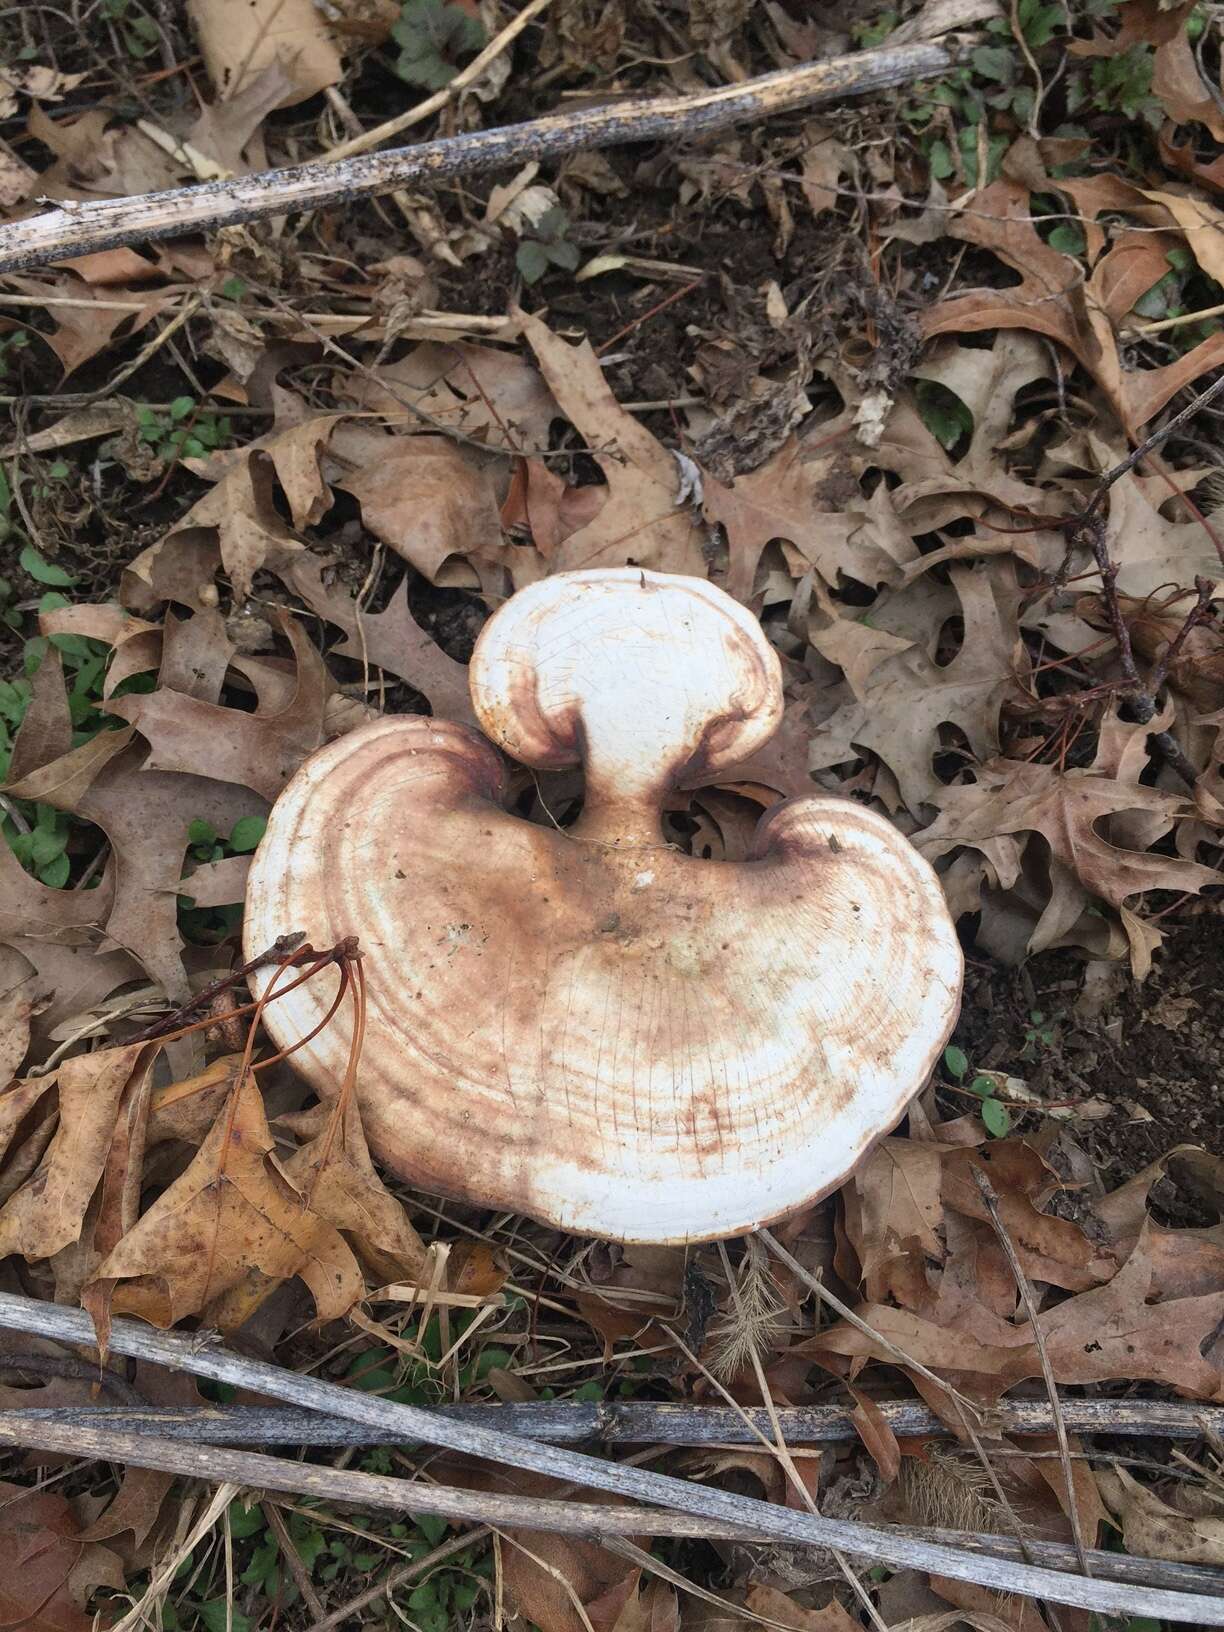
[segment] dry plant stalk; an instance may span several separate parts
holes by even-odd
[[[612,106],[560,112],[521,125],[474,132],[410,147],[335,161],[330,160],[138,197],[74,204],[0,228],[0,273],[38,266],[61,258],[273,217],[294,210],[313,210],[386,193],[410,184],[420,186],[592,148],[659,139],[675,142],[794,109],[931,77],[953,66],[957,53],[941,44],[918,44],[879,48],[786,69],[740,84],[694,95],[634,99]]]

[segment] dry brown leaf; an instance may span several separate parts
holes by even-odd
[[[551,423],[561,413],[539,371],[520,355],[464,342],[424,342],[399,361],[336,382],[345,400],[351,400],[415,431],[422,428],[421,414],[439,430],[454,430],[493,449],[516,454],[536,454],[548,448]]]
[[[1220,881],[1220,874],[1202,864],[1123,847],[1102,834],[1100,824],[1125,812],[1138,811],[1160,818],[1166,830],[1187,810],[1184,799],[1144,785],[1122,783],[1089,770],[1070,769],[1066,773],[1051,765],[1002,759],[978,767],[976,783],[942,788],[930,797],[940,813],[935,822],[915,835],[915,843],[932,861],[963,845],[978,846],[1006,834],[1040,833],[1063,870],[1053,873],[1051,898],[1029,942],[1030,950],[1039,951],[1076,920],[1082,908],[1081,890],[1112,905],[1120,914],[1130,942],[1134,971],[1140,979],[1150,963],[1151,943],[1138,920],[1124,910],[1130,898],[1145,890],[1164,889],[1193,893]]]
[[[367,465],[338,482],[359,502],[365,527],[432,582],[447,585],[475,585],[482,582],[482,569],[496,568],[486,588],[495,593],[502,587],[502,536],[491,468],[477,463],[451,441],[435,436],[389,437],[385,451]]]
[[[915,1254],[941,1263],[945,1252],[939,1233],[944,1219],[941,1192],[942,1157],[939,1147],[909,1139],[889,1138],[880,1142],[856,1169],[844,1192],[846,1231],[858,1259],[867,1296],[872,1302],[885,1301],[898,1290],[891,1274],[898,1260],[907,1260]]]
[[[342,73],[341,58],[324,13],[309,0],[251,0],[238,8],[224,0],[188,0],[188,9],[210,79],[221,101],[231,98],[269,66],[279,65],[291,82],[279,105],[293,105],[338,82]]]
[[[8,1083],[18,1072],[27,1052],[30,1036],[30,1020],[39,999],[33,979],[18,978],[15,983],[0,991],[0,1084]],[[0,988],[6,983],[0,979]]]
[[[265,802],[244,788],[199,776],[146,769],[142,750],[132,746],[133,726],[105,731],[60,758],[32,772],[8,790],[20,797],[40,800],[99,825],[110,840],[115,857],[114,893],[102,927],[112,942],[130,951],[175,1002],[187,997],[175,898],[192,819],[208,820],[217,832],[229,833],[240,817],[264,814]],[[50,911],[72,925],[97,922],[107,897],[94,904],[91,892],[49,892],[30,880],[20,887],[44,919]],[[0,846],[0,871],[6,867],[7,847]],[[67,897],[67,905],[52,900],[58,894]]]
[[[298,1191],[309,1199],[310,1210],[339,1229],[376,1281],[386,1283],[397,1280],[421,1285],[427,1251],[399,1201],[387,1190],[371,1161],[361,1122],[356,1095],[350,1095],[338,1122],[330,1118],[322,1131],[283,1162],[283,1171]]]
[[[1201,67],[1184,23],[1194,9],[1193,0],[1182,0],[1181,4],[1166,7],[1158,18],[1150,18],[1150,8],[1133,5],[1122,7],[1124,13],[1136,13],[1136,32],[1142,31],[1143,42],[1156,44],[1153,64],[1152,93],[1162,104],[1171,121],[1180,125],[1200,124],[1206,127],[1217,141],[1224,141],[1224,118],[1219,99],[1221,84],[1218,68],[1215,74],[1214,93],[1210,80],[1211,71],[1205,64]]]
[[[561,542],[549,565],[553,571],[632,565],[705,577],[707,570],[694,513],[680,502],[680,467],[672,454],[641,424],[619,406],[607,384],[595,354],[587,341],[574,348],[551,333],[537,318],[525,318],[523,330],[560,409],[585,439],[607,482],[607,497],[596,517]]]
[[[246,1318],[260,1299],[251,1300],[248,1278],[252,1271],[270,1288],[297,1274],[309,1286],[321,1319],[335,1319],[346,1313],[365,1291],[356,1259],[336,1228],[315,1213],[279,1165],[258,1089],[250,1076],[236,1084],[227,1110],[219,1116],[186,1171],[158,1197],[135,1226],[101,1262],[83,1300],[102,1329],[112,1313],[131,1313],[164,1328],[193,1313],[226,1331]]]
[[[1121,1522],[1124,1550],[1133,1556],[1209,1565],[1224,1564],[1224,1517],[1191,1517],[1169,1506],[1151,1489],[1141,1484],[1121,1466],[1097,1471],[1096,1477],[1100,1492],[1109,1508]]]
[[[806,566],[814,567],[831,587],[837,587],[842,574],[870,586],[898,581],[901,567],[917,557],[917,550],[897,519],[884,483],[870,500],[844,501],[843,497],[826,498],[838,457],[818,450],[811,454],[798,439],[792,438],[763,466],[725,485],[707,474],[704,479],[704,513],[707,520],[721,525],[726,533],[730,562],[722,587],[742,601],[752,597],[759,558],[772,540],[788,540]]]
[[[33,1490],[7,1482],[0,1483],[0,1542],[3,1546],[7,1565],[0,1580],[0,1626],[27,1627],[33,1632],[90,1632],[94,1620],[83,1611],[92,1588],[105,1585],[121,1592],[126,1584],[119,1557],[95,1541],[85,1541],[82,1528],[67,1498],[51,1490]]]
[[[946,1206],[989,1225],[991,1216],[972,1173],[976,1166],[989,1173],[998,1191],[998,1212],[1027,1277],[1071,1290],[1085,1290],[1110,1279],[1118,1267],[1115,1258],[1100,1251],[1080,1226],[1069,1220],[1041,1211],[1033,1199],[1044,1189],[1061,1188],[1046,1182],[1048,1172],[1037,1153],[1023,1139],[997,1140],[979,1150],[948,1151],[942,1165],[942,1197]]]
[[[949,226],[950,234],[988,249],[1020,276],[1020,284],[1004,289],[975,290],[947,297],[928,310],[923,321],[925,336],[993,329],[1023,328],[1040,333],[1063,344],[1097,381],[1131,439],[1180,390],[1224,359],[1224,334],[1213,335],[1167,366],[1125,373],[1108,313],[1118,275],[1108,256],[1098,261],[1086,283],[1078,260],[1053,249],[1041,239],[1032,220],[1029,187],[1006,176],[974,194],[972,205]]]
[[[1203,1352],[1224,1316],[1224,1291],[1217,1280],[1210,1291],[1170,1297],[1151,1224],[1145,1225],[1131,1254],[1108,1283],[1077,1294],[1041,1313],[1039,1319],[1056,1382],[1065,1385],[1124,1379],[1154,1381],[1204,1400],[1224,1400],[1224,1370]],[[971,1260],[966,1259],[950,1282],[948,1268],[930,1317],[876,1303],[860,1306],[857,1312],[877,1336],[871,1336],[843,1323],[802,1342],[794,1352],[835,1364],[835,1356],[890,1358],[881,1336],[958,1388],[984,1400],[994,1399],[1018,1382],[1041,1375],[1040,1360],[1027,1323],[1017,1324],[994,1313],[977,1299]],[[1218,1247],[1195,1239],[1183,1245],[1183,1255],[1193,1258],[1219,1253]],[[920,1375],[911,1375],[914,1385],[936,1404],[940,1403]]]
[[[939,666],[917,647],[885,660],[873,669],[860,698],[851,696],[815,730],[811,740],[809,765],[813,770],[853,760],[866,748],[879,756],[895,776],[905,804],[916,813],[925,804],[940,804],[949,792],[936,775],[933,763],[941,726],[956,725],[980,759],[988,759],[999,747],[998,721],[1001,707],[1027,671],[1028,662],[1019,635],[1014,568],[1001,557],[972,568],[952,567],[951,577],[963,609],[965,629],[962,647],[950,663]]]
[[[128,720],[149,741],[151,751],[144,765],[148,772],[180,772],[204,775],[220,783],[242,785],[272,802],[305,757],[324,741],[324,707],[332,682],[320,656],[296,620],[285,617],[281,625],[293,645],[297,666],[296,684],[289,701],[275,713],[247,713],[161,687],[153,692],[110,701],[108,710]]]
[[[130,324],[129,334],[137,334],[166,307],[169,297],[164,292],[132,289],[96,289],[85,281],[69,274],[52,280],[42,280],[10,276],[9,282],[24,292],[42,297],[56,325],[52,332],[40,335],[60,360],[63,380],[105,348],[121,325]],[[129,297],[137,309],[113,308],[117,297]],[[62,303],[57,297],[63,297],[75,304]]]
[[[121,1100],[129,1084],[147,1079],[161,1047],[155,1044],[133,1044],[74,1057],[61,1064],[55,1077],[59,1110],[58,1126],[37,1172],[0,1208],[0,1256],[17,1253],[32,1261],[49,1257],[78,1240],[86,1211],[105,1169]],[[9,1104],[19,1103],[23,1084],[16,1084],[7,1097]]]
[[[835,1599],[818,1609],[801,1605],[781,1590],[769,1585],[755,1584],[746,1589],[733,1589],[730,1594],[720,1594],[721,1603],[703,1601],[693,1607],[695,1612],[691,1615],[686,1611],[684,1622],[686,1629],[691,1625],[695,1632],[762,1632],[762,1626],[787,1628],[797,1632],[857,1632],[857,1623]]]
[[[123,755],[132,741],[132,728],[101,732],[57,758],[30,769],[18,779],[7,782],[3,791],[17,798],[48,803],[65,810],[78,812],[95,781],[116,758]]]
[[[19,782],[26,774],[68,753],[71,747],[72,724],[60,653],[54,645],[49,644],[33,678],[30,701],[14,740],[7,777],[11,783]]]

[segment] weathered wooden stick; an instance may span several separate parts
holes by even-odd
[[[129,1320],[115,1320],[107,1337],[111,1351],[248,1389],[274,1399],[393,1431],[401,1441],[418,1441],[671,1510],[746,1528],[762,1539],[828,1548],[895,1567],[911,1567],[1031,1597],[1111,1614],[1140,1615],[1224,1628],[1224,1597],[1177,1592],[1073,1575],[918,1540],[886,1528],[801,1512],[624,1463],[604,1460],[463,1422],[236,1355],[206,1340],[156,1331]],[[0,1415],[0,1443],[35,1444],[77,1455],[116,1455],[142,1466],[175,1453],[171,1470],[280,1488],[277,1459],[213,1447],[194,1447],[137,1435],[110,1436],[108,1453],[101,1430],[43,1428],[38,1438],[17,1412]],[[85,1312],[0,1292],[0,1326],[95,1350],[95,1330]],[[390,1481],[405,1508],[461,1515],[455,1501],[472,1493],[446,1491],[447,1509],[437,1506],[444,1493],[427,1485]],[[530,1529],[538,1502],[518,1496],[513,1523]],[[535,1528],[564,1528],[561,1514],[535,1514]],[[295,1481],[301,1477],[301,1465],[291,1464]]]
[[[602,1403],[564,1402],[456,1405],[430,1408],[437,1416],[557,1444],[654,1444],[680,1446],[759,1443],[759,1433],[772,1434],[771,1417],[763,1408],[627,1401]],[[403,1443],[396,1430],[321,1415],[316,1411],[254,1405],[137,1406],[129,1405],[33,1407],[21,1413],[27,1420],[53,1426],[100,1427],[122,1432],[146,1433],[170,1440],[238,1446],[294,1445],[315,1447],[389,1445]],[[1177,1401],[1062,1397],[1062,1415],[1070,1432],[1191,1439],[1213,1432],[1224,1436],[1224,1407]],[[776,1419],[788,1444],[853,1441],[858,1432],[848,1412],[837,1404],[776,1408]],[[1048,1434],[1052,1429],[1052,1409],[1047,1399],[1003,1401],[989,1413],[990,1427],[1004,1434]],[[902,1436],[951,1437],[952,1430],[919,1400],[879,1400],[875,1405],[894,1432]]]
[[[136,197],[72,203],[0,228],[0,272],[9,272],[91,252],[339,204],[395,190],[559,156],[580,150],[667,138],[672,140],[707,135],[744,121],[755,121],[792,109],[886,88],[939,74],[955,64],[955,51],[939,44],[915,44],[875,49],[797,66],[734,85],[692,95],[629,99],[624,102],[550,114],[537,120],[336,161],[323,161]]]
[[[234,1450],[222,1450],[95,1426],[71,1428],[49,1424],[31,1412],[0,1412],[0,1443],[125,1463],[193,1477],[399,1513],[434,1513],[454,1521],[576,1534],[593,1540],[615,1536],[684,1536],[750,1542],[771,1540],[760,1529],[676,1511],[535,1498],[409,1481]],[[1224,1596],[1224,1571],[1089,1550],[1094,1570],[1121,1583]],[[929,1538],[988,1557],[1021,1558],[1020,1544],[1005,1537],[942,1531],[921,1532],[892,1527],[886,1533],[900,1540]],[[1062,1544],[1034,1541],[1027,1543],[1034,1560],[1058,1568],[1075,1568],[1075,1549]]]

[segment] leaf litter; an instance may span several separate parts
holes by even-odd
[[[414,1401],[600,1399],[846,1403],[858,1442],[793,1448],[825,1514],[1022,1533],[1067,1542],[1069,1489],[1089,1546],[1113,1536],[1135,1557],[1222,1565],[1219,1438],[1155,1464],[1117,1434],[1076,1438],[1069,1485],[1053,1438],[1002,1434],[989,1417],[1001,1399],[1044,1396],[1042,1353],[1063,1391],[1224,1403],[1224,1207],[1211,1079],[1224,809],[1224,640],[1211,584],[1224,577],[1224,496],[1209,404],[1108,485],[1100,481],[1224,367],[1218,19],[1129,0],[1068,23],[1058,7],[972,8],[977,43],[946,82],[668,152],[579,156],[478,196],[454,190],[165,246],[114,250],[5,281],[0,371],[32,400],[16,417],[2,492],[5,776],[0,1230],[10,1286],[110,1316],[214,1327],[297,1364]],[[349,1080],[321,1107],[265,1044],[235,968],[246,867],[276,793],[313,749],[385,711],[471,720],[465,664],[482,620],[516,589],[571,567],[628,565],[705,576],[757,612],[783,660],[788,712],[775,743],[668,814],[672,842],[714,859],[742,858],[762,808],[815,788],[883,810],[937,866],[975,962],[954,1058],[834,1198],[784,1226],[788,1252],[858,1313],[813,1318],[812,1286],[753,1242],[681,1250],[579,1242],[411,1194],[376,1171]],[[622,69],[639,88],[691,89],[676,20],[644,7],[633,27],[656,48],[633,62],[621,7],[544,6],[530,59],[515,45],[459,96],[444,88],[513,12],[476,4],[254,7],[236,31],[212,0],[188,6],[212,95],[200,108],[171,93],[187,37],[122,3],[107,13],[143,113],[118,121],[66,39],[28,40],[3,94],[29,123],[0,168],[10,218],[45,198],[119,197],[316,154],[379,118],[388,74],[439,90],[439,134],[539,112],[529,61],[568,89]],[[515,1531],[404,1592],[408,1615],[430,1632],[503,1605],[547,1632],[763,1625],[842,1632],[874,1594],[876,1624],[1036,1626],[1033,1604],[904,1571],[850,1593],[831,1553],[655,1544],[655,1572],[604,1545]],[[159,1568],[191,1526],[192,1500],[157,1474],[29,1492],[15,1462],[0,1529],[35,1561],[5,1612],[14,1623],[76,1628],[89,1592]],[[218,1559],[197,1564],[174,1625],[251,1628],[267,1612],[343,1603],[347,1520],[306,1506],[261,1542],[236,1501],[226,1519],[248,1594],[240,1610]],[[732,4],[696,7],[684,24],[707,73],[726,78],[887,36],[895,13],[841,23]],[[678,1470],[799,1503],[776,1454],[671,1452]],[[57,1345],[35,1343],[6,1398],[89,1401]],[[511,797],[535,821],[567,820],[582,792],[571,773],[516,774]],[[877,1400],[915,1392],[959,1435],[951,1449],[891,1434]],[[1034,1330],[973,1171],[990,1172],[1003,1228],[1037,1300]],[[361,1001],[349,952],[334,948],[308,974]],[[377,1529],[365,1569],[440,1532]],[[142,1399],[200,1396],[146,1367]],[[967,1441],[958,1396],[984,1412],[985,1441]],[[522,1476],[482,1469],[486,1486],[522,1492]]]

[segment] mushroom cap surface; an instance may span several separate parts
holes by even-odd
[[[923,1085],[955,1022],[963,973],[960,949],[936,874],[891,823],[851,801],[823,796],[784,800],[763,815],[746,862],[714,862],[681,854],[662,837],[660,804],[681,778],[720,770],[757,751],[782,718],[779,662],[752,615],[706,581],[618,568],[555,575],[516,594],[484,627],[471,666],[472,699],[488,738],[529,766],[585,766],[585,809],[570,831],[534,825],[504,810],[504,761],[488,739],[465,727],[422,717],[387,717],[330,743],[305,763],[277,800],[250,873],[245,934],[248,957],[298,929],[320,948],[356,934],[364,955],[369,1009],[358,1082],[368,1143],[385,1165],[424,1190],[531,1215],[570,1231],[629,1241],[676,1242],[737,1234],[784,1215],[835,1188]],[[317,979],[270,1003],[264,1021],[280,1046],[293,1045],[323,1021],[335,989]],[[336,1091],[352,1034],[348,1006],[292,1059],[323,1096]]]

